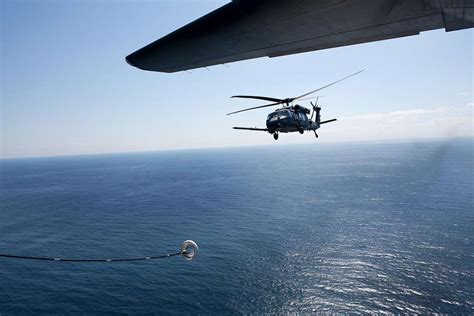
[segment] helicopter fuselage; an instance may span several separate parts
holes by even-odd
[[[269,114],[266,121],[266,125],[269,133],[273,134],[274,133],[283,132],[281,133],[298,132],[303,133],[303,131],[308,130],[315,130],[319,128],[319,123],[313,121],[309,119],[307,115],[310,113],[310,110],[306,108],[299,105],[289,106],[281,108]]]

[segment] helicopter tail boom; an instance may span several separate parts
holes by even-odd
[[[322,124],[333,122],[338,120],[336,119],[329,119],[331,120],[327,120],[325,121],[319,122],[320,126]]]

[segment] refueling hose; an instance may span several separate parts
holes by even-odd
[[[173,253],[157,256],[152,256],[132,258],[123,258],[113,259],[109,258],[103,259],[81,258],[60,258],[56,257],[34,256],[24,256],[8,254],[0,254],[0,257],[5,258],[32,260],[57,261],[64,262],[87,263],[96,263],[119,262],[128,262],[133,261],[152,260],[159,259],[177,256],[181,255],[187,260],[192,260],[196,258],[198,253],[198,245],[194,241],[190,240],[186,240],[181,244],[179,252]]]

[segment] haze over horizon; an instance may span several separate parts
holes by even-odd
[[[174,74],[155,73],[138,70],[125,63],[125,55],[222,5],[228,1],[207,1],[186,3],[167,1],[154,3],[64,2],[57,1],[35,2],[2,1],[1,6],[2,17],[1,36],[1,158],[164,150],[174,149],[352,141],[473,137],[472,58],[473,29],[451,32],[436,30],[409,37],[269,59],[263,58]],[[360,69],[367,69],[363,73],[322,91],[325,97],[321,99],[323,119],[338,118],[338,122],[323,126],[318,132],[320,137],[317,141],[312,134],[283,134],[276,143],[269,134],[232,130],[232,126],[265,127],[265,117],[272,109],[259,110],[225,117],[227,112],[260,104],[256,101],[229,99],[234,94],[257,94],[284,98],[302,94],[345,76]]]

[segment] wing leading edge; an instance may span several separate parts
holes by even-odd
[[[310,0],[293,1],[281,0],[235,0],[146,46],[125,57],[129,64],[144,70],[164,72],[174,72],[266,56],[273,57],[337,47],[413,35],[425,31],[442,28],[450,31],[474,27],[474,0],[441,1],[437,0],[322,0],[318,1]]]

